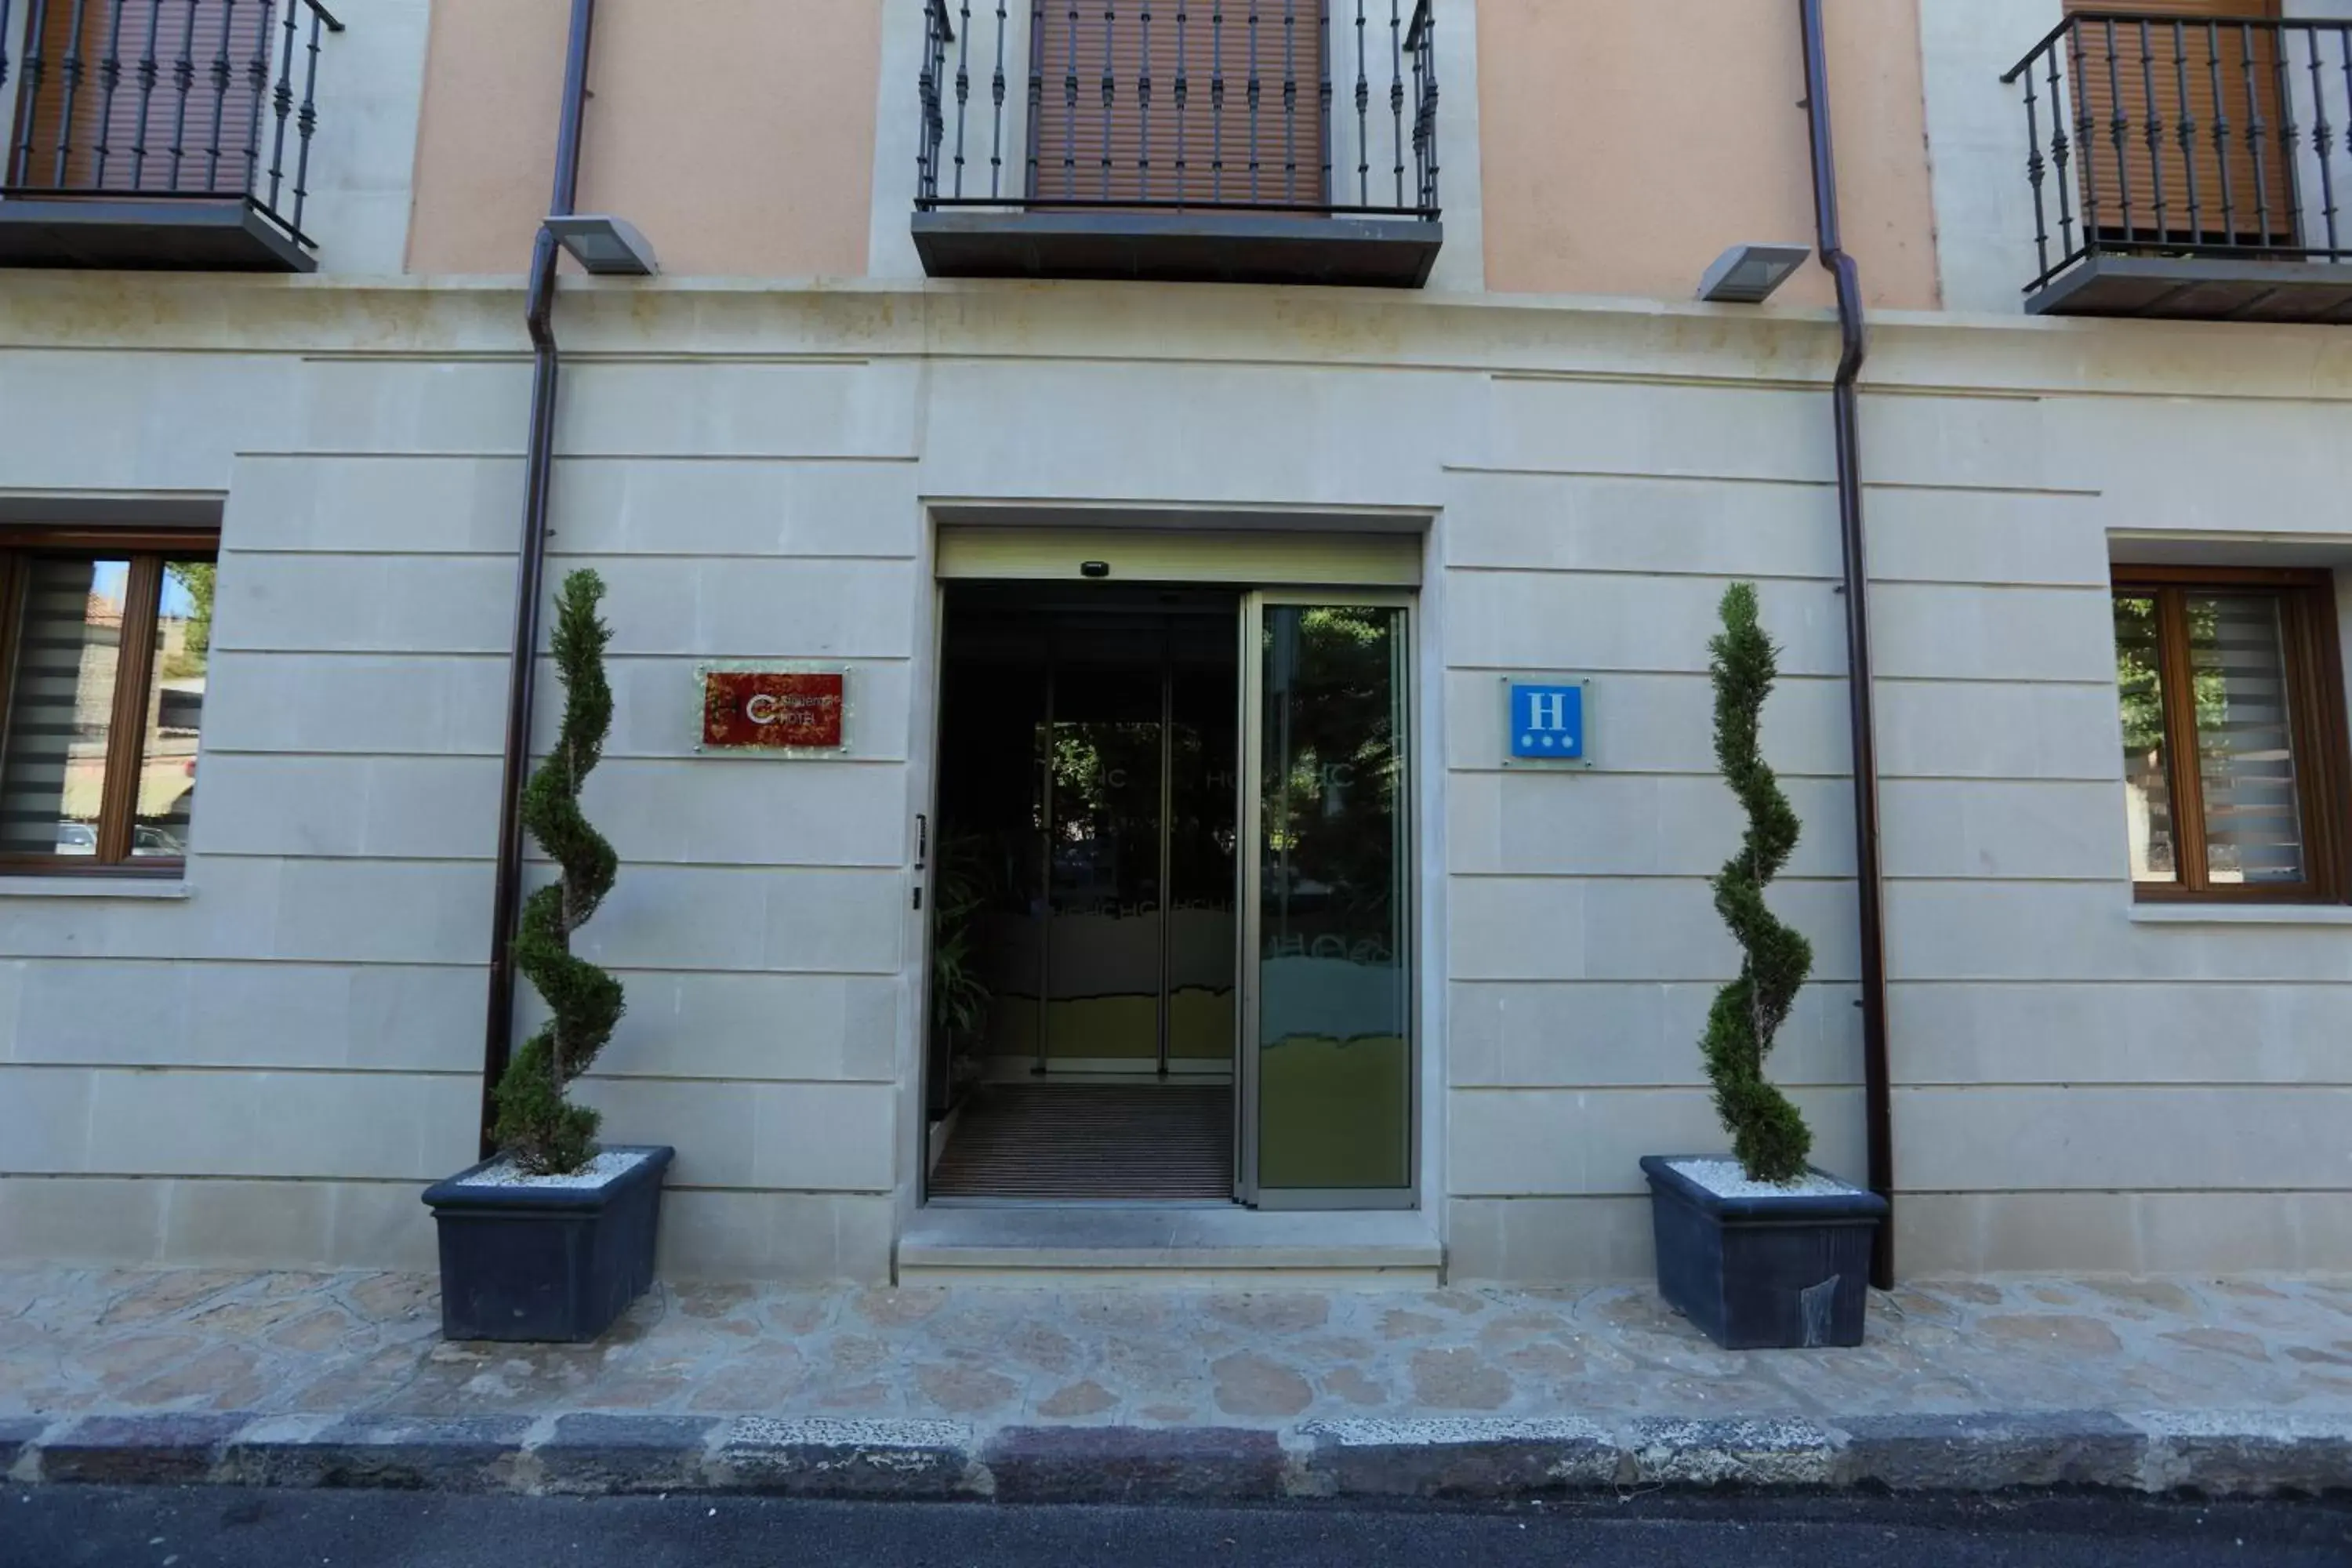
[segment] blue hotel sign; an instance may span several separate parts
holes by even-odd
[[[1580,681],[1531,681],[1506,678],[1507,700],[1507,760],[1511,763],[1550,763],[1590,767],[1588,683]]]

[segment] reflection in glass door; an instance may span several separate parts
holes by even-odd
[[[1243,1072],[1241,1196],[1266,1207],[1402,1206],[1412,1202],[1414,1121],[1412,1036],[1408,607],[1402,601],[1257,595],[1244,605],[1244,732],[1254,752],[1254,776],[1244,798]]]
[[[1165,652],[1159,628],[1081,625],[1058,627],[1049,637],[1052,655],[1043,790],[1046,929],[1039,951],[1044,1006],[1038,1067],[1106,1073],[1157,1072],[1160,1050],[1164,912],[1162,837]]]

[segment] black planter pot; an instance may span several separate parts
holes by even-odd
[[[1870,1258],[1876,1228],[1888,1212],[1885,1200],[1868,1191],[1732,1197],[1718,1195],[1674,1167],[1703,1156],[1653,1156],[1640,1160],[1651,1191],[1660,1291],[1666,1300],[1718,1343],[1731,1350],[1855,1346],[1864,1341]]]
[[[570,1187],[479,1184],[475,1179],[497,1161],[484,1163],[430,1187],[423,1194],[438,1226],[444,1337],[450,1340],[581,1342],[596,1339],[653,1281],[661,1186],[673,1148],[615,1146],[605,1152],[646,1156],[600,1185]]]

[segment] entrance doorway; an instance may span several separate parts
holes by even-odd
[[[1270,1207],[1411,1207],[1415,1124],[1411,933],[1410,598],[1398,593],[1064,581],[949,581],[943,595],[928,1091],[932,1125],[926,1195],[932,1204],[1248,1205]]]
[[[935,1008],[934,1089],[957,1114],[929,1185],[934,1200],[1230,1202],[1234,1184],[1239,596],[1231,591],[953,584],[948,592],[942,663],[935,989],[971,980],[961,1018]]]

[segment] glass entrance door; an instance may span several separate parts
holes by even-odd
[[[1407,1206],[1412,1202],[1414,1129],[1412,955],[1409,604],[1397,597],[1254,594],[1244,603],[1244,731],[1250,772],[1243,795],[1242,1093],[1238,1100],[1241,1198],[1265,1207]]]
[[[1162,844],[1167,864],[1162,1061],[1171,1077],[1210,1077],[1231,1080],[1236,1067],[1236,855],[1238,716],[1234,616],[1230,599],[1222,616],[1171,621],[1166,758],[1167,792]]]
[[[940,896],[933,985],[961,978],[974,1004],[934,1025],[935,1116],[961,1115],[932,1180],[953,1202],[1005,1199],[1226,1195],[1268,1208],[1411,1207],[1416,1188],[1410,595],[1390,591],[1230,591],[954,584],[943,640],[940,857],[960,873]],[[1181,1121],[1178,1131],[1137,1133],[1138,1119]],[[1167,1174],[1189,1150],[1183,1182]]]
[[[1233,602],[1192,615],[1066,616],[1050,630],[1049,699],[1040,801],[1047,853],[1038,1066],[1046,1072],[1231,1078],[1234,1064],[1234,1000],[1236,703]]]
[[[945,1046],[934,1040],[937,1114],[975,1079],[1232,1080],[1235,1068],[1238,595],[1234,592],[958,584],[946,598],[940,811],[942,863],[957,874],[942,900],[954,917],[936,939],[974,1001]]]

